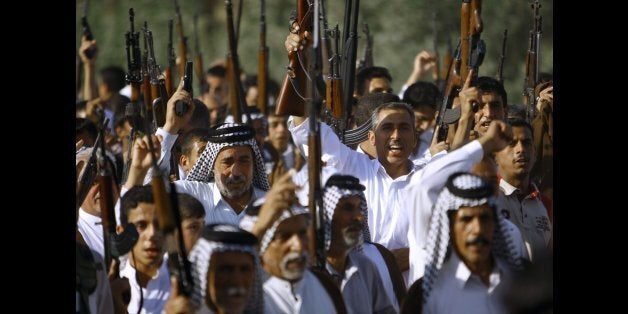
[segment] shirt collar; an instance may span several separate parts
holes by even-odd
[[[499,178],[499,185],[500,187],[503,191],[505,195],[509,196],[516,192],[520,191],[520,189],[513,186],[506,181],[502,178]],[[527,196],[533,199],[539,197],[540,193],[537,186],[532,182],[530,182],[530,194]]]
[[[454,266],[455,280],[458,285],[460,289],[463,289],[466,283],[470,281],[472,277],[479,281],[480,280],[478,276],[472,274],[464,262],[460,259],[455,251],[452,251],[450,258],[450,262]],[[489,293],[494,290],[496,286],[500,283],[501,274],[503,270],[505,265],[498,259],[494,257],[494,266],[489,277],[489,284],[488,291]]]
[[[233,210],[229,204],[224,200],[223,201],[223,196],[221,195],[217,185],[214,181],[213,197],[213,203],[215,209],[221,202],[227,207]],[[252,200],[250,201],[254,201],[259,198],[265,195],[264,191],[252,185],[253,189],[253,193]],[[244,216],[244,210],[237,216]]]

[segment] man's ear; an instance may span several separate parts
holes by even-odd
[[[186,164],[188,164],[188,160],[187,155],[186,157],[183,153],[179,158],[179,163],[184,169],[188,169],[185,167],[189,166]]]
[[[368,139],[370,144],[374,146],[375,146],[375,135],[374,131],[370,130],[368,132]]]

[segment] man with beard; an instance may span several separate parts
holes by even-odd
[[[331,279],[321,272],[315,272],[307,269],[308,259],[308,235],[309,215],[306,208],[296,205],[290,206],[294,200],[294,192],[296,185],[291,182],[292,171],[281,177],[268,193],[265,199],[258,200],[254,206],[247,210],[247,214],[240,224],[242,229],[249,230],[260,239],[259,250],[262,261],[262,266],[268,276],[264,278],[263,288],[264,292],[264,313],[346,313],[346,309],[339,290],[334,284]]]
[[[329,127],[322,122],[320,129],[322,154],[327,154],[336,160],[334,167],[343,173],[349,173],[357,177],[366,188],[365,193],[368,207],[369,227],[373,242],[381,244],[392,252],[406,281],[409,267],[409,251],[408,232],[411,207],[402,206],[414,186],[425,184],[432,186],[442,186],[448,176],[453,173],[470,169],[472,165],[481,160],[483,155],[498,151],[506,145],[510,130],[503,122],[494,121],[485,135],[442,157],[433,159],[424,167],[416,165],[408,159],[414,149],[417,139],[414,127],[414,113],[411,107],[404,103],[393,102],[380,105],[372,114],[372,126],[368,134],[369,140],[377,149],[377,159],[371,160],[363,154],[357,153],[342,143]],[[300,146],[307,143],[307,126],[306,119],[295,116],[290,127],[295,143]],[[470,108],[472,102],[477,102],[479,98],[479,89],[467,86],[460,93],[461,105],[466,108]]]
[[[425,276],[411,287],[400,313],[506,313],[501,298],[514,271],[522,270],[523,258],[516,249],[504,219],[497,214],[495,205],[494,188],[490,183],[475,175],[467,173],[456,173],[448,178],[445,188],[440,194],[430,221],[430,228],[428,236]]]
[[[361,253],[364,240],[363,232],[369,228],[366,219],[367,211],[366,200],[363,193],[364,188],[354,176],[336,175],[329,177],[323,191],[323,203],[325,218],[324,224],[326,257],[326,269],[333,277],[340,288],[349,313],[395,313],[399,311],[395,307],[396,299],[392,300],[386,291],[377,268],[366,255]]]
[[[207,145],[191,170],[186,180],[175,181],[177,192],[189,194],[201,201],[206,212],[205,224],[225,223],[237,225],[244,215],[244,208],[255,200],[261,197],[269,188],[261,155],[254,137],[254,130],[246,125],[233,123],[220,125],[216,128],[211,128],[207,137]],[[178,130],[177,126],[185,121],[173,125],[168,126],[168,121],[163,130],[159,128],[156,134],[163,137],[161,148],[160,170],[164,173],[169,173],[169,163],[161,161],[169,159],[170,151]],[[150,162],[138,168],[132,166],[127,181],[126,186],[138,185],[143,183],[147,184],[153,175],[148,169]],[[139,148],[144,156],[147,152],[146,144]],[[174,110],[168,103],[168,115],[174,115]]]
[[[531,125],[523,120],[511,120],[507,123],[511,125],[513,133],[513,139],[508,146],[496,154],[495,159],[498,165],[498,171],[500,176],[499,187],[500,191],[497,200],[498,211],[501,215],[515,224],[521,232],[531,260],[534,263],[537,256],[548,253],[551,248],[552,224],[546,205],[550,203],[548,199],[544,198],[535,184],[531,181],[531,172],[536,160],[536,154],[533,139],[533,133]]]

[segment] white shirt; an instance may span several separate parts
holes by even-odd
[[[549,253],[548,245],[552,234],[552,225],[549,219],[546,208],[541,200],[538,188],[532,183],[533,191],[520,202],[517,197],[520,190],[507,182],[502,178],[499,183],[500,187],[500,192],[497,199],[497,205],[498,213],[508,219],[518,227],[525,242],[531,261],[534,262],[537,255]]]
[[[274,276],[270,276],[263,284],[264,296],[265,313],[296,313],[303,314],[336,313],[335,307],[326,290],[315,276],[308,270],[306,270],[301,280],[293,284],[289,282]]]
[[[344,274],[340,274],[327,262],[326,267],[332,277],[336,276],[342,278],[340,288],[348,314],[373,313],[395,313],[399,311],[394,308],[391,300],[385,292],[379,273],[376,269],[374,264],[363,254],[353,250],[348,254],[344,272]]]
[[[419,166],[427,164],[432,157],[428,147],[430,147],[433,134],[433,129],[429,129],[421,133],[419,137],[419,146],[416,152],[412,153],[409,158],[414,164]],[[439,156],[444,150],[435,155],[434,157]]]
[[[407,234],[407,238],[409,245],[409,269],[406,284],[408,287],[423,275],[425,265],[424,263],[426,254],[425,249],[429,227],[433,206],[436,202],[441,191],[444,187],[449,176],[455,172],[460,171],[470,171],[473,165],[481,160],[483,155],[483,149],[477,140],[471,142],[460,148],[441,157],[435,157],[442,153],[436,154],[425,169],[433,169],[434,165],[438,165],[442,163],[451,163],[446,167],[439,167],[441,171],[433,175],[414,186],[404,195],[409,196],[404,199],[404,206],[409,212],[409,225]]]
[[[379,243],[391,250],[408,247],[408,234],[409,208],[403,203],[411,193],[411,187],[420,184],[439,185],[430,182],[434,180],[442,187],[449,175],[457,171],[468,170],[474,164],[481,160],[483,153],[481,145],[476,140],[463,147],[436,160],[432,160],[426,167],[419,170],[416,166],[407,174],[392,180],[378,160],[371,160],[365,155],[357,152],[344,145],[326,124],[320,123],[322,153],[332,155],[335,162],[335,168],[341,172],[350,174],[358,178],[366,188],[365,192],[368,208],[368,222],[373,242]],[[308,127],[307,119],[300,126],[296,126],[291,122],[289,127],[295,143],[299,146],[307,144]]]
[[[140,293],[142,294],[143,302],[142,308],[140,313],[144,314],[149,313],[161,313],[169,297],[171,288],[170,283],[170,276],[167,267],[168,254],[164,254],[162,263],[156,274],[148,282],[146,288],[141,288],[135,277],[136,270],[127,259],[126,263],[121,263],[120,274],[120,278],[124,277],[128,278],[131,292],[131,299],[126,311],[130,314],[138,313],[140,304]],[[132,258],[128,254],[127,258]]]
[[[503,262],[496,258],[494,266],[489,278],[489,283],[488,287],[484,284],[478,276],[473,274],[459,258],[453,250],[449,260],[445,261],[442,268],[439,273],[426,303],[423,308],[423,313],[427,314],[432,313],[451,313],[478,314],[501,313],[506,313],[505,309],[501,301],[502,295],[505,291],[506,286],[505,281],[510,279],[510,272]]]
[[[223,198],[219,190],[214,182],[205,182],[195,181],[179,180],[174,182],[178,193],[183,193],[188,194],[196,198],[202,203],[206,213],[205,220],[205,224],[226,223],[238,226],[240,221],[244,216],[246,211],[242,210],[238,215],[235,211]],[[253,193],[252,200],[255,200],[265,195],[264,191],[253,186]]]
[[[78,230],[82,236],[89,248],[96,252],[99,256],[100,259],[104,259],[103,227],[101,217],[95,216],[88,213],[83,209],[81,207],[79,210],[79,217],[77,222]]]
[[[224,223],[235,225],[239,225],[239,221],[244,217],[244,209],[238,215],[233,208],[225,201],[216,186],[215,182],[205,182],[181,180],[174,181],[178,193],[183,193],[188,194],[194,197],[202,203],[206,213],[205,220],[205,224]],[[158,164],[159,168],[162,173],[169,173],[170,167],[169,162],[163,162],[169,160],[172,148],[178,136],[169,133],[160,128],[158,128],[155,134],[163,137],[161,149],[161,157]],[[253,186],[253,200],[257,199],[265,195],[265,192]],[[144,179],[144,184],[150,184],[152,175],[152,169],[150,169]],[[170,189],[167,183],[166,188]]]

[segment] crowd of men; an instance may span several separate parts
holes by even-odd
[[[324,120],[320,125],[321,161],[319,216],[313,216],[307,207],[310,200],[308,156],[309,117],[275,114],[278,84],[267,85],[270,96],[268,115],[258,110],[256,76],[243,74],[246,107],[242,117],[234,117],[227,106],[230,92],[225,64],[219,62],[208,68],[199,94],[193,96],[180,83],[166,102],[164,123],[151,130],[132,117],[146,117],[130,109],[131,87],[125,83],[126,72],[117,66],[104,67],[97,76],[95,72],[98,47],[96,41],[82,37],[79,53],[83,66],[83,86],[76,103],[77,219],[77,272],[76,313],[486,313],[551,312],[552,276],[546,274],[535,283],[535,289],[547,292],[536,299],[512,288],[523,274],[535,268],[550,269],[553,248],[552,139],[553,85],[551,79],[542,81],[535,90],[535,115],[531,120],[509,101],[503,83],[487,75],[467,80],[454,101],[461,117],[449,127],[449,138],[439,142],[436,121],[444,95],[436,83],[427,79],[438,60],[426,50],[416,54],[412,72],[398,94],[393,94],[391,73],[383,66],[362,67],[356,75],[355,101],[347,129],[365,129],[354,145],[347,145]],[[308,38],[290,32],[284,45],[288,52],[305,48]],[[317,223],[323,232],[311,232],[311,225]],[[187,105],[187,111],[177,112],[181,103]],[[311,243],[323,244],[313,251]]]

